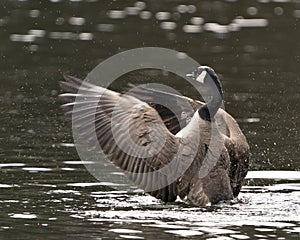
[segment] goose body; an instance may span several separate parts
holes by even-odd
[[[249,147],[246,139],[234,118],[222,109],[220,107],[223,102],[223,93],[218,77],[210,67],[198,67],[190,77],[200,82],[200,75],[204,72],[212,78],[215,84],[205,83],[212,89],[213,97],[211,101],[205,103],[178,95],[151,89],[140,87],[135,88],[126,94],[121,94],[80,80],[74,77],[65,75],[65,81],[61,83],[62,88],[66,93],[59,95],[69,102],[62,106],[68,115],[72,116],[74,125],[78,128],[84,138],[89,139],[91,133],[86,126],[90,125],[94,126],[98,143],[109,160],[115,165],[126,172],[131,181],[151,195],[165,202],[175,201],[178,196],[182,199],[186,199],[196,206],[203,206],[209,203],[216,203],[223,200],[230,200],[238,195],[248,170],[249,162]],[[166,107],[156,103],[158,99],[165,99],[175,106],[176,110],[181,118]],[[96,107],[89,110],[86,103],[94,103]],[[87,116],[95,113],[92,122]],[[186,109],[187,103],[192,109]],[[77,92],[80,88],[80,97]],[[225,127],[221,128],[222,123]]]

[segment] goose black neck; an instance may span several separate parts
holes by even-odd
[[[222,105],[223,101],[223,92],[221,84],[217,76],[215,75],[216,76],[211,76],[211,79],[205,83],[210,89],[212,93],[212,99],[207,103],[202,106],[198,111],[201,118],[207,121],[211,121],[214,120],[214,117],[218,110]],[[212,82],[211,80],[212,78]]]

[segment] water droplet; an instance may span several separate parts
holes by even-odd
[[[145,9],[146,7],[146,3],[141,1],[137,1],[134,5],[136,7],[140,9],[141,10]]]
[[[252,6],[253,7],[249,7],[247,10],[247,13],[252,16],[256,15],[258,13],[258,9],[257,8]]]
[[[274,13],[279,16],[283,14],[284,12],[283,8],[281,7],[275,7],[274,9]]]
[[[56,20],[56,25],[60,25],[64,24],[65,20],[63,17],[58,17]]]
[[[182,13],[187,13],[189,9],[187,5],[180,4],[182,5],[178,5],[176,9],[177,9],[178,12],[184,14]]]
[[[197,7],[194,5],[189,5],[188,8],[188,13],[192,13],[191,14],[196,12],[197,11]]]

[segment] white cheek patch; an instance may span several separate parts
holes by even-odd
[[[200,83],[204,84],[204,80],[207,74],[207,73],[208,72],[204,71],[197,77],[196,81],[200,82]]]

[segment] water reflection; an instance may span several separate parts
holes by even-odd
[[[171,17],[171,13],[169,12],[157,12],[155,16],[157,20],[161,20],[161,21],[165,20],[169,20]]]
[[[179,238],[183,237],[199,239],[200,235],[203,239],[214,238],[252,239],[256,237],[268,238],[272,237],[277,238],[288,233],[290,238],[297,237],[299,230],[296,223],[300,218],[295,214],[299,209],[299,204],[288,208],[284,205],[291,205],[285,200],[299,198],[299,189],[284,194],[274,191],[270,194],[262,191],[262,195],[258,195],[255,191],[246,188],[240,197],[241,201],[221,204],[213,207],[201,208],[192,208],[181,203],[168,205],[161,205],[159,201],[151,197],[138,194],[130,195],[125,191],[93,191],[97,185],[87,184],[67,185],[74,188],[67,188],[63,183],[53,189],[45,193],[51,198],[43,203],[41,201],[29,203],[34,206],[46,204],[52,209],[62,213],[59,218],[43,213],[44,217],[39,214],[40,210],[30,212],[19,210],[18,205],[27,205],[28,201],[19,202],[14,200],[0,201],[10,205],[12,211],[8,213],[9,218],[31,221],[38,220],[45,228],[43,233],[49,233],[59,226],[66,228],[72,225],[73,230],[68,229],[68,233],[80,231],[76,238],[80,239],[87,234],[98,233],[103,237],[116,238],[114,237],[143,238],[154,233],[161,238]],[[2,230],[18,229],[7,221]],[[28,226],[33,226],[34,222],[27,222]],[[62,217],[65,219],[63,223],[58,219]],[[86,227],[82,228],[83,221]],[[262,197],[266,202],[261,202]],[[294,214],[293,220],[290,215]]]
[[[40,10],[36,9],[31,10],[29,12],[29,16],[33,18],[36,18],[40,16]]]
[[[184,25],[183,27],[183,31],[186,33],[200,33],[202,31],[202,27],[201,26],[193,25]]]
[[[152,17],[152,13],[149,11],[144,11],[140,12],[140,18],[144,20],[148,20]]]
[[[179,205],[174,205],[165,206],[163,209],[159,208],[155,211],[153,208],[149,213],[149,207],[153,198],[147,197],[133,197],[125,202],[122,200],[127,197],[120,192],[111,192],[108,197],[93,195],[98,198],[98,208],[104,208],[112,204],[116,207],[112,210],[88,211],[84,212],[82,216],[95,223],[109,221],[114,223],[123,222],[123,224],[136,223],[142,224],[144,230],[146,227],[163,229],[165,233],[170,233],[176,236],[187,237],[203,235],[207,237],[211,236],[230,237],[234,238],[243,237],[246,239],[253,238],[252,234],[246,233],[241,230],[242,226],[254,227],[254,232],[259,232],[265,237],[270,237],[268,234],[264,235],[263,232],[270,232],[275,233],[281,229],[287,232],[295,231],[297,225],[291,222],[299,221],[298,216],[292,219],[286,215],[287,209],[277,208],[282,200],[289,195],[294,198],[299,197],[299,189],[285,196],[278,194],[275,195],[267,193],[263,193],[265,202],[272,203],[266,208],[266,203],[262,203],[260,197],[249,189],[241,195],[242,202],[234,202],[229,205],[227,203],[211,208],[192,208]],[[299,210],[299,206],[295,205],[292,209],[289,209],[290,213],[294,213]],[[157,207],[157,200],[154,200],[153,207]],[[275,219],[281,219],[279,223]],[[134,212],[128,211],[133,208]],[[273,235],[277,237],[281,234]],[[283,198],[279,200],[280,195]],[[135,203],[139,205],[134,207]],[[145,210],[140,208],[146,208]]]
[[[13,34],[10,36],[10,40],[14,42],[34,42],[36,38],[36,36],[31,34],[26,35],[24,34]]]
[[[126,15],[125,11],[121,10],[109,10],[107,13],[108,17],[112,19],[122,19],[126,17]]]
[[[168,30],[175,30],[177,26],[178,25],[174,22],[162,22],[160,25],[161,29]]]
[[[219,1],[203,1],[195,3],[172,1],[100,1],[96,0],[80,1],[51,0],[38,4],[34,1],[3,1],[0,13],[1,64],[0,99],[1,118],[0,135],[0,190],[0,239],[57,239],[66,238],[79,239],[118,238],[141,239],[155,236],[160,239],[193,239],[299,239],[300,230],[299,142],[299,36],[298,21],[300,17],[299,2],[288,0],[283,1],[259,0],[250,3],[233,0]],[[183,202],[164,204],[131,186],[125,186],[131,191],[116,191],[113,181],[99,183],[90,175],[76,154],[70,130],[72,125],[63,117],[56,99],[59,89],[58,83],[64,71],[82,77],[100,62],[119,51],[142,46],[156,46],[172,48],[181,52],[179,57],[192,56],[201,63],[213,66],[220,75],[225,91],[226,109],[235,116],[250,141],[252,152],[252,166],[246,184],[238,200],[204,208],[194,208]],[[176,82],[176,87],[186,95],[193,97],[193,91],[188,87]],[[167,79],[171,85],[175,85],[174,79]]]
[[[26,168],[22,168],[22,169],[31,173],[36,173],[41,172],[52,171],[52,169],[48,168],[33,167],[24,167]]]
[[[12,218],[27,219],[33,219],[37,218],[37,215],[28,213],[24,213],[22,214],[11,214],[10,217]]]
[[[233,23],[237,24],[238,27],[264,27],[268,26],[268,20],[266,19],[248,19],[238,18],[233,20]]]
[[[190,22],[192,24],[186,24],[182,26],[182,31],[185,33],[200,33],[204,28],[204,30],[218,34],[226,34],[233,31],[238,31],[242,28],[247,28],[251,27],[255,28],[260,27],[267,27],[269,23],[267,19],[263,18],[247,18],[239,16],[231,20],[230,24],[221,24],[218,22],[211,22],[203,16],[194,16],[197,12],[197,6],[193,5],[186,5],[180,4],[174,8],[174,12],[164,11],[157,11],[154,15],[158,21],[164,21],[160,23],[160,28],[168,31],[177,29],[177,21],[186,14],[189,16],[186,22]],[[138,1],[131,7],[125,7],[122,9],[110,9],[106,11],[106,16],[112,20],[125,19],[131,16],[139,15],[140,18],[144,20],[149,20],[152,18],[153,12],[146,10],[148,6],[145,2]],[[94,38],[92,32],[79,34],[74,32],[68,32],[53,31],[48,34],[49,39],[91,40]],[[43,30],[34,29],[29,31],[28,34],[15,33],[10,36],[11,41],[22,42],[34,42],[38,38],[46,37],[46,32]],[[102,23],[96,21],[93,30],[103,32],[114,32],[116,29],[114,23]],[[82,27],[87,24],[85,16],[71,16],[67,21],[71,26],[75,26]],[[30,18],[39,18],[41,14],[41,10],[33,9],[28,12]],[[251,6],[245,10],[250,16],[254,16],[258,15],[257,7]],[[55,21],[55,24],[59,26],[65,24],[66,18],[62,16],[58,16]],[[283,14],[283,7],[274,7],[274,13],[279,16]],[[4,19],[1,19],[0,24],[4,26],[8,22]],[[294,10],[294,17],[298,17],[298,10]]]
[[[71,17],[69,20],[69,24],[72,25],[81,26],[85,24],[85,18],[81,17]]]

